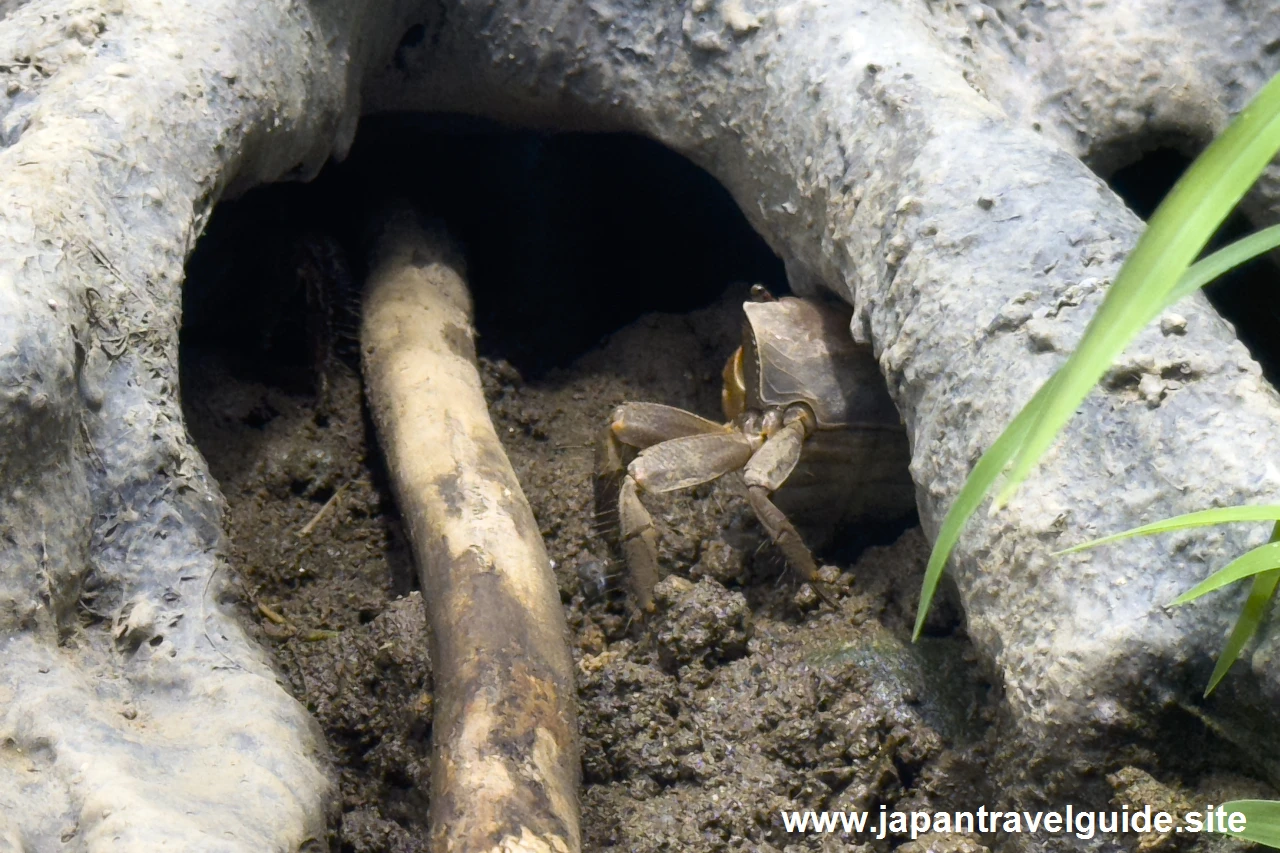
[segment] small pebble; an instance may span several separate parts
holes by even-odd
[[[1145,374],[1139,382],[1139,394],[1151,409],[1158,407],[1165,394],[1166,389],[1163,381],[1159,376],[1152,374]]]
[[[1162,316],[1160,320],[1160,327],[1162,334],[1167,336],[1172,335],[1185,335],[1187,328],[1187,319],[1181,315],[1173,313],[1169,313]]]

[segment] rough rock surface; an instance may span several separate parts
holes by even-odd
[[[24,3],[0,19],[0,430],[8,437],[0,451],[0,644],[0,849],[185,849],[224,850],[307,849],[323,840],[332,787],[316,725],[281,687],[260,648],[248,641],[226,606],[220,496],[186,433],[177,392],[178,325],[183,264],[212,206],[230,184],[250,185],[298,166],[316,169],[333,149],[346,105],[350,23],[340,11],[213,3],[199,7],[116,2]],[[306,48],[321,33],[332,34],[331,53]]]

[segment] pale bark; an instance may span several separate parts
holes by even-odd
[[[398,503],[414,547],[431,634],[435,706],[432,753],[431,843],[433,851],[502,851],[506,853],[569,853],[580,849],[577,798],[579,766],[574,715],[573,670],[557,586],[535,520],[491,422],[476,362],[471,300],[461,259],[442,232],[424,231],[409,211],[398,211],[381,227],[364,296],[361,349],[368,396]]]

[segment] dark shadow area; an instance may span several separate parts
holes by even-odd
[[[1244,264],[1207,287],[1206,292],[1211,302],[1224,317],[1234,325],[1241,340],[1260,363],[1268,379],[1275,385],[1280,377],[1280,298],[1280,270],[1268,255]],[[1147,153],[1137,161],[1114,172],[1108,179],[1112,188],[1136,214],[1146,220],[1151,216],[1160,202],[1192,161],[1192,157],[1172,148],[1158,148]],[[1258,229],[1238,211],[1230,216],[1205,250],[1206,255]]]
[[[566,363],[648,310],[682,312],[712,303],[732,281],[762,282],[776,292],[786,292],[784,266],[745,220],[727,191],[705,172],[656,143],[635,136],[511,131],[480,120],[424,116],[390,116],[367,120],[347,161],[327,167],[312,184],[275,184],[219,205],[189,264],[184,300],[184,343],[239,348],[253,365],[282,364],[306,372],[308,297],[298,278],[298,242],[322,234],[344,248],[356,283],[362,278],[362,229],[389,198],[406,198],[430,217],[441,219],[466,251],[483,355],[507,358],[529,378]],[[354,338],[358,285],[340,284],[335,296],[338,338]]]

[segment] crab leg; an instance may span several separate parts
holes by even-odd
[[[641,450],[668,440],[691,435],[725,433],[730,428],[685,410],[657,403],[629,402],[616,407],[611,416],[608,430],[624,444]]]
[[[599,516],[608,524],[615,512],[618,541],[626,563],[634,602],[643,613],[653,611],[652,590],[661,576],[657,558],[657,538],[650,515],[639,498],[639,490],[663,492],[707,482],[739,468],[750,458],[758,443],[736,431],[678,408],[650,403],[628,403],[616,408],[597,448],[596,502]],[[627,468],[623,463],[625,446],[641,449],[641,453]]]
[[[680,437],[651,446],[632,462],[622,482],[618,505],[621,543],[627,563],[633,596],[638,608],[645,613],[653,611],[652,589],[661,577],[657,557],[656,537],[651,517],[637,495],[640,490],[658,493],[689,487],[714,480],[743,466],[757,447],[757,442],[738,432],[723,432],[715,435],[696,435]]]
[[[650,514],[639,499],[635,480],[629,475],[625,475],[619,490],[617,509],[619,528],[619,542],[627,568],[630,589],[636,606],[642,614],[652,613],[654,607],[652,591],[661,577],[657,559],[657,538]]]
[[[769,496],[784,484],[798,463],[805,439],[811,430],[805,418],[795,418],[767,439],[742,470],[748,490],[748,498],[753,510],[773,541],[782,552],[787,563],[803,580],[811,583],[816,581],[817,567],[811,552],[792,523],[772,501]]]
[[[797,420],[784,426],[767,439],[753,455],[743,469],[744,480],[749,487],[758,487],[770,494],[782,486],[795,468],[800,458],[807,432],[803,422]]]
[[[595,500],[598,519],[608,526],[618,508],[621,480],[626,470],[625,448],[629,447],[641,450],[671,439],[692,435],[722,433],[727,430],[724,426],[681,409],[656,403],[631,403],[621,404],[612,411],[609,424],[603,431],[596,448]]]
[[[760,446],[760,440],[735,431],[711,435],[694,435],[675,438],[647,448],[628,466],[628,472],[643,492],[662,493],[691,487],[714,480],[731,472],[741,470]]]
[[[817,566],[812,554],[789,519],[770,499],[766,490],[758,486],[750,486],[748,490],[748,498],[753,510],[773,541],[782,552],[787,563],[804,581],[812,583],[817,580]]]

